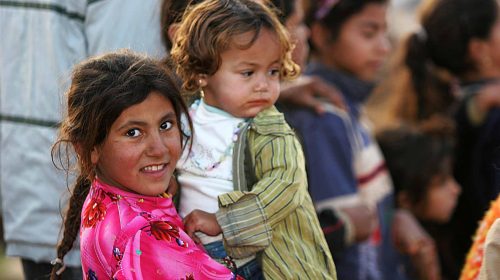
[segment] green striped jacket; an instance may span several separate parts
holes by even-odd
[[[263,111],[250,121],[242,131],[233,151],[233,180],[236,190],[219,196],[219,211],[215,214],[223,232],[224,245],[228,254],[234,258],[240,258],[256,254],[261,264],[266,279],[336,279],[336,270],[326,242],[319,224],[313,204],[308,192],[304,158],[301,146],[292,130],[274,106]]]

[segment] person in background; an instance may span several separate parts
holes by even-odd
[[[484,245],[484,255],[482,264],[480,269],[479,280],[494,280],[500,278],[500,272],[498,264],[500,261],[500,218],[496,218],[496,220],[488,231]]]
[[[441,260],[447,258],[446,254],[449,252],[449,239],[447,235],[442,235],[440,225],[448,222],[454,210],[461,190],[454,178],[452,173],[453,159],[453,124],[443,119],[439,122],[438,119],[421,124],[418,128],[407,126],[382,131],[376,137],[384,157],[395,188],[395,196],[397,207],[405,209],[414,215],[430,235],[433,242],[422,242],[414,244],[419,248],[412,248],[409,255],[410,259],[409,272],[416,279],[428,279],[425,275],[432,275],[432,279],[441,279],[439,255]],[[422,253],[433,257],[421,256]]]
[[[336,279],[335,268],[308,193],[303,154],[294,133],[274,106],[279,94],[280,80],[295,78],[299,73],[299,67],[291,60],[292,46],[288,34],[273,12],[266,6],[250,0],[211,0],[194,6],[185,13],[181,24],[176,33],[171,55],[186,91],[199,90],[203,96],[191,105],[190,112],[193,122],[190,142],[192,149],[184,153],[178,165],[179,180],[181,192],[179,212],[184,218],[187,232],[202,243],[212,257],[221,258],[227,255],[233,258],[242,276],[251,279]]]
[[[69,72],[72,65],[89,56],[118,48],[126,47],[158,57],[165,56],[161,45],[158,8],[161,4],[159,0],[137,1],[132,0],[82,1],[68,1],[52,0],[43,2],[0,1],[0,26],[2,26],[0,46],[0,184],[3,224],[7,255],[21,258],[25,279],[47,279],[51,269],[50,261],[56,257],[56,246],[59,239],[62,212],[67,206],[67,188],[73,179],[53,167],[50,154],[50,148],[56,137],[56,133],[60,120],[62,93],[67,88]],[[78,245],[76,242],[75,248],[66,258],[67,268],[63,276],[73,279],[81,278],[80,259]]]
[[[479,223],[476,231],[472,239],[473,241],[466,257],[465,263],[461,271],[459,280],[495,279],[499,279],[496,277],[499,273],[498,266],[499,246],[498,248],[499,236],[498,221],[500,217],[500,194],[496,200],[492,201],[484,216]]]
[[[454,172],[455,178],[462,187],[462,193],[449,226],[450,250],[450,262],[445,268],[444,274],[451,279],[458,278],[478,222],[500,191],[500,152],[500,134],[497,129],[500,125],[500,65],[498,36],[500,36],[500,26],[498,2],[494,0],[473,1],[469,0],[431,0],[422,2],[421,26],[416,32],[412,33],[402,45],[401,56],[397,62],[394,71],[401,74],[387,79],[388,85],[387,90],[392,96],[391,100],[392,104],[386,111],[392,115],[391,119],[410,125],[417,125],[421,122],[437,117],[453,119],[456,126],[456,144]]]
[[[333,210],[342,213],[347,209],[357,207],[357,211],[351,213],[358,216],[350,219],[348,215],[343,219],[351,223],[344,250],[339,250],[335,243],[328,242],[336,264],[339,279],[403,279],[407,276],[399,270],[400,259],[395,249],[391,234],[393,225],[403,229],[397,232],[408,247],[418,240],[426,238],[418,224],[412,216],[395,211],[392,184],[382,156],[366,122],[363,112],[363,103],[371,92],[376,77],[390,48],[386,34],[386,1],[340,1],[312,1],[309,14],[313,55],[311,63],[307,67],[306,74],[317,75],[339,89],[346,103],[346,111],[334,106],[328,106],[327,114],[319,115],[308,109],[298,107],[285,111],[287,118],[298,133],[303,142],[306,158],[309,186],[320,220],[327,220]],[[403,231],[410,228],[415,230],[413,235]]]

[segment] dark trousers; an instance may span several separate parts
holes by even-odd
[[[264,278],[261,266],[256,259],[255,259],[245,264],[241,267],[237,267],[236,273],[246,279],[257,280],[263,280]],[[227,256],[225,251],[224,246],[222,241],[216,241],[205,245],[204,246],[207,252],[212,258],[219,261]]]
[[[21,259],[25,280],[41,280],[50,279],[52,267],[51,263],[44,263],[46,262],[39,263],[26,259]],[[62,275],[64,280],[82,280],[82,269],[79,267],[66,267]]]

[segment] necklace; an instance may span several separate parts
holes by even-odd
[[[240,122],[234,130],[232,135],[231,142],[216,162],[208,164],[203,164],[199,162],[192,150],[189,154],[189,157],[197,168],[198,168],[205,171],[211,171],[215,169],[223,162],[229,157],[231,156],[233,148],[239,137],[242,130],[248,122],[249,121],[242,121],[244,122]]]

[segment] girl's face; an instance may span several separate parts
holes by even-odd
[[[444,223],[449,220],[455,208],[459,194],[461,193],[461,188],[452,176],[450,174],[446,175],[436,175],[432,178],[426,195],[422,203],[416,207],[415,212],[416,216],[422,220]]]
[[[484,47],[479,55],[479,57],[476,62],[476,64],[479,64],[480,73],[481,77],[477,77],[482,79],[491,78],[496,78],[500,77],[500,17],[497,17],[497,19],[491,30],[490,36],[484,42]],[[500,10],[497,12],[500,13]]]
[[[276,35],[270,31],[264,28],[261,31],[257,39],[250,48],[245,49],[241,49],[236,46],[240,45],[244,45],[249,42],[253,34],[247,33],[236,36],[235,37],[231,48],[221,54],[221,64],[217,72],[210,76],[199,79],[204,92],[204,101],[209,105],[216,107],[225,111],[236,117],[246,118],[255,116],[264,109],[273,105],[279,96],[279,89],[281,60],[281,49]]]
[[[97,167],[97,176],[104,182],[124,190],[150,196],[155,196],[165,192],[181,152],[181,138],[174,109],[170,101],[160,94],[153,91],[143,102],[134,105],[124,110],[112,125],[104,142],[94,148],[91,154],[92,163]]]
[[[303,0],[295,0],[295,8],[293,12],[288,18],[285,23],[285,25],[291,36],[292,41],[295,45],[292,55],[294,62],[298,64],[303,70],[305,67],[309,53],[308,39],[310,34],[309,28],[305,25],[304,20],[304,15]]]
[[[321,61],[335,68],[352,74],[360,79],[370,81],[375,79],[384,62],[390,48],[387,32],[386,15],[387,8],[386,4],[371,3],[365,6],[360,12],[351,16],[348,20],[344,22],[336,39],[328,38],[322,41],[322,46],[319,46],[320,51]],[[323,34],[332,34],[328,30],[324,30]]]

